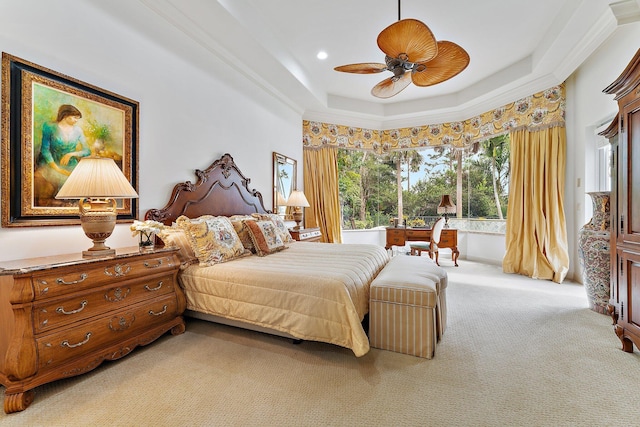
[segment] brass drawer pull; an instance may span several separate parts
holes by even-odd
[[[66,315],[70,315],[75,314],[80,312],[86,307],[88,303],[87,300],[82,300],[80,308],[70,311],[66,312],[62,306],[56,308],[56,312],[59,313]]]
[[[119,287],[113,290],[113,297],[109,296],[108,291],[104,296],[106,301],[113,302],[119,302],[123,300],[127,297],[130,292],[131,288],[127,288],[123,293],[123,290]]]
[[[167,310],[167,305],[164,305],[163,310],[161,312],[157,312],[157,313],[152,310],[149,310],[149,315],[158,316],[165,314]]]
[[[86,273],[82,273],[79,279],[74,281],[68,282],[67,282],[62,278],[57,278],[56,281],[58,284],[69,285],[77,284],[82,282],[88,278],[88,274]]]
[[[123,265],[119,264],[116,264],[113,268],[113,273],[109,271],[108,267],[105,267],[104,271],[105,275],[119,277],[123,276],[127,274],[131,271],[131,267],[127,264]]]
[[[155,264],[148,263],[150,262],[145,262],[144,265],[147,268],[157,268],[163,265],[163,260],[159,258]]]
[[[149,285],[145,285],[144,288],[145,289],[148,291],[156,291],[161,289],[163,285],[163,281],[159,281],[157,286],[153,288],[150,288]]]
[[[88,332],[85,337],[85,340],[76,344],[69,344],[69,342],[70,341],[66,340],[61,343],[62,348],[63,347],[73,348],[81,346],[87,343],[92,335],[92,333],[90,332]]]
[[[125,330],[132,325],[136,318],[134,314],[127,314],[131,317],[128,321],[125,316],[117,317],[113,317],[110,321],[108,326],[111,331],[117,332]]]

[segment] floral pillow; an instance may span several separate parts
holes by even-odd
[[[254,247],[258,256],[264,256],[286,249],[285,245],[278,233],[275,224],[270,220],[245,220],[243,223],[252,239]]]
[[[181,268],[183,269],[192,264],[196,264],[199,261],[194,252],[191,246],[191,243],[189,238],[184,230],[175,226],[163,228],[158,234],[158,236],[166,246],[174,246],[179,248],[178,257],[181,263]]]
[[[275,225],[278,233],[280,237],[284,243],[291,243],[295,241],[290,234],[286,225],[283,220],[279,215],[275,214],[254,214],[252,215],[260,220],[271,220]]]
[[[185,231],[190,240],[194,252],[201,266],[210,266],[215,264],[224,262],[250,254],[252,252],[246,251],[236,232],[229,218],[222,216],[217,216],[205,215],[198,218],[192,219],[185,216],[181,216],[176,220],[176,224]]]
[[[255,249],[252,242],[251,238],[243,224],[243,220],[255,220],[255,218],[250,215],[234,215],[229,218],[232,223],[234,228],[240,239],[245,249],[249,250],[255,254]]]

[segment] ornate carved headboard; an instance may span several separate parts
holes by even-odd
[[[221,215],[228,216],[236,214],[270,213],[264,206],[261,193],[248,187],[250,179],[245,177],[235,163],[231,155],[227,153],[213,163],[203,171],[196,169],[197,182],[193,184],[189,181],[175,185],[168,203],[163,209],[151,209],[145,213],[145,219],[155,220],[170,226],[181,214],[193,218],[203,215]]]

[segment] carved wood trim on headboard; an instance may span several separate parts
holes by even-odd
[[[220,215],[229,216],[237,214],[266,213],[271,212],[265,208],[261,193],[248,187],[250,179],[245,177],[235,163],[231,155],[227,153],[213,163],[204,171],[196,169],[197,182],[194,184],[188,181],[175,185],[168,203],[163,209],[151,209],[145,213],[145,219],[155,220],[169,226],[181,215],[194,218],[204,215]]]

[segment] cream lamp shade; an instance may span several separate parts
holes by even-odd
[[[292,215],[296,225],[295,229],[299,229],[301,228],[300,224],[303,218],[303,213],[302,208],[311,206],[310,205],[303,192],[299,190],[295,190],[291,192],[291,193],[285,204],[287,206],[293,207],[294,211]]]
[[[450,200],[450,195],[446,194],[442,196],[441,201],[437,209],[437,214],[443,214],[445,218],[445,228],[449,228],[448,221],[448,215],[456,213],[456,205],[452,203],[451,198]]]
[[[93,242],[93,247],[83,252],[83,257],[109,256],[115,254],[115,250],[105,245],[105,241],[111,234],[115,226],[117,215],[117,207],[115,199],[132,198],[137,198],[138,195],[113,159],[90,156],[80,160],[55,197],[57,199],[79,199],[79,213],[82,227],[85,233]]]
[[[291,193],[288,199],[287,198],[286,206],[297,207],[309,207],[310,205],[303,192],[299,190],[295,190],[291,192]]]

